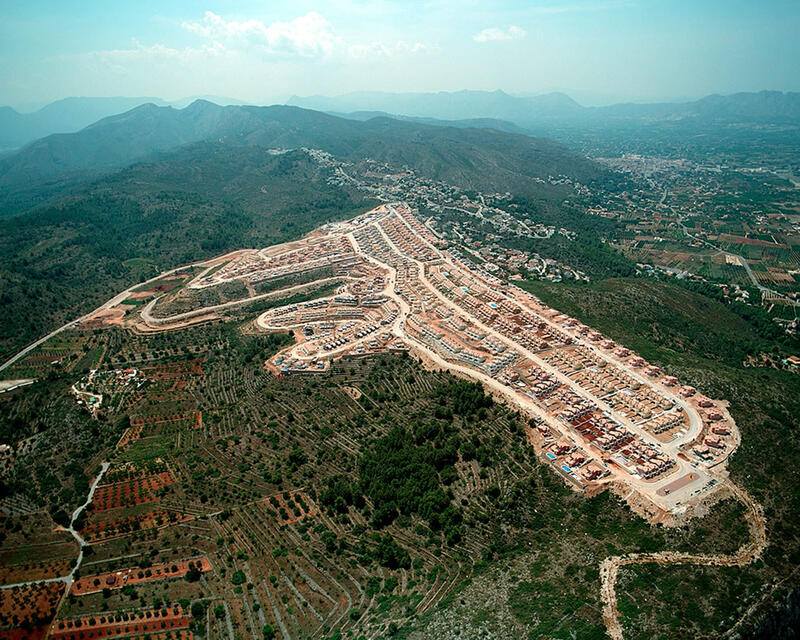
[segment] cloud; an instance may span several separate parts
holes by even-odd
[[[182,22],[183,28],[212,41],[226,43],[239,47],[255,47],[270,53],[292,54],[307,57],[312,57],[329,55],[343,43],[334,32],[331,23],[318,13],[313,11],[289,21],[278,21],[268,24],[256,19],[242,21],[228,20],[208,10],[201,22]]]
[[[145,45],[133,38],[132,47],[104,50],[91,51],[75,55],[74,59],[81,60],[95,69],[106,68],[117,73],[124,73],[133,63],[160,64],[171,63],[181,65],[190,65],[225,56],[233,56],[235,52],[230,51],[217,41],[197,47],[188,47],[179,49],[158,43],[151,45]],[[69,55],[64,59],[70,59]]]
[[[407,53],[413,54],[433,51],[438,49],[419,42],[408,42],[400,40],[394,43],[374,42],[367,44],[355,44],[348,47],[348,53],[352,58],[361,59],[371,57],[387,57]]]
[[[511,25],[505,30],[494,27],[484,29],[473,36],[473,40],[480,43],[499,41],[503,41],[518,40],[524,38],[526,34],[525,30],[515,25]]]
[[[315,64],[322,60],[370,62],[395,58],[411,57],[424,53],[439,52],[438,46],[404,39],[366,42],[347,42],[337,35],[331,23],[319,13],[311,12],[288,21],[278,21],[267,24],[257,19],[229,20],[208,10],[201,20],[181,22],[182,29],[197,35],[201,41],[185,47],[175,47],[168,43],[145,44],[133,38],[130,45],[113,49],[89,51],[65,57],[82,62],[85,68],[97,74],[108,73],[120,78],[158,67],[160,73],[206,75],[247,65],[251,70],[260,65],[270,65],[270,73],[276,73],[277,66],[303,64],[307,62]]]

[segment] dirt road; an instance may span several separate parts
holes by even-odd
[[[715,566],[744,566],[754,561],[760,556],[767,544],[766,524],[761,506],[746,492],[732,483],[727,481],[726,485],[738,499],[742,501],[748,509],[748,520],[751,536],[751,541],[732,554],[705,555],[670,551],[651,553],[636,553],[623,556],[610,556],[603,561],[600,568],[601,586],[601,597],[603,605],[603,618],[609,636],[614,640],[623,640],[623,629],[619,619],[615,586],[620,567],[635,564],[656,563],[664,565],[673,564],[691,564]]]
[[[166,327],[173,329],[191,325],[200,317],[204,316],[259,300],[287,297],[291,294],[300,293],[306,290],[333,282],[338,282],[353,279],[346,276],[336,276],[285,288],[246,298],[239,299],[216,305],[209,306],[165,317],[153,317],[152,311],[156,303],[160,300],[161,296],[150,301],[142,310],[140,314],[146,325],[153,328]]]

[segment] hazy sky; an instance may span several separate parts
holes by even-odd
[[[221,95],[256,103],[280,102],[293,94],[339,94],[355,90],[422,91],[481,89],[530,94],[562,89],[589,105],[624,99],[648,100],[765,89],[800,90],[800,0],[579,0],[480,2],[449,0],[426,2],[375,0],[331,0],[324,2],[265,0],[255,2],[135,0],[0,0],[0,104],[42,103],[66,96],[156,96],[170,100],[193,95]]]

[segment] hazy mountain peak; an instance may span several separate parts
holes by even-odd
[[[537,102],[541,104],[547,103],[555,105],[559,105],[572,108],[582,108],[582,106],[570,96],[563,92],[557,91],[530,97],[529,100]]]
[[[182,109],[189,114],[206,113],[223,109],[224,108],[206,99],[199,98],[195,100],[190,104]]]
[[[109,116],[123,113],[143,104],[167,105],[163,99],[151,97],[79,97],[75,96],[61,99],[53,102],[32,113],[21,114],[10,108],[5,108],[1,111],[3,118],[0,122],[0,148],[10,148],[19,147],[33,140],[55,133],[71,133],[82,129]]]

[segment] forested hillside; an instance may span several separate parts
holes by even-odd
[[[274,156],[261,149],[198,143],[148,164],[141,164],[101,180],[65,198],[6,221],[0,241],[0,304],[5,319],[0,330],[0,353],[5,356],[49,330],[92,309],[118,291],[165,269],[241,247],[261,247],[302,235],[327,220],[354,215],[368,205],[359,198],[326,183],[327,174],[303,151]]]
[[[48,136],[1,160],[0,165],[0,214],[18,212],[36,200],[87,179],[142,159],[150,159],[154,153],[173,150],[184,144],[206,140],[223,141],[227,144],[271,148],[316,147],[344,159],[359,160],[367,157],[413,167],[431,178],[443,179],[463,188],[506,191],[531,196],[541,194],[546,188],[540,180],[549,176],[563,175],[588,183],[607,174],[597,164],[553,141],[489,129],[434,126],[382,117],[361,122],[294,107],[221,107],[205,101],[197,101],[183,110],[147,104],[120,115],[107,118],[77,133]]]
[[[0,161],[0,217],[8,218],[0,245],[0,303],[7,320],[0,331],[0,353],[6,355],[61,323],[92,308],[118,290],[165,269],[241,247],[261,247],[302,235],[326,220],[355,213],[363,197],[327,184],[328,173],[299,151],[276,156],[270,149],[318,148],[350,161],[372,158],[465,188],[492,191],[508,191],[558,206],[566,189],[547,183],[548,176],[566,176],[584,182],[609,180],[609,171],[551,141],[487,129],[435,126],[380,117],[362,123],[294,107],[222,107],[198,100],[184,110],[147,105],[105,119],[77,133],[49,136]],[[139,164],[116,170],[139,159]]]

